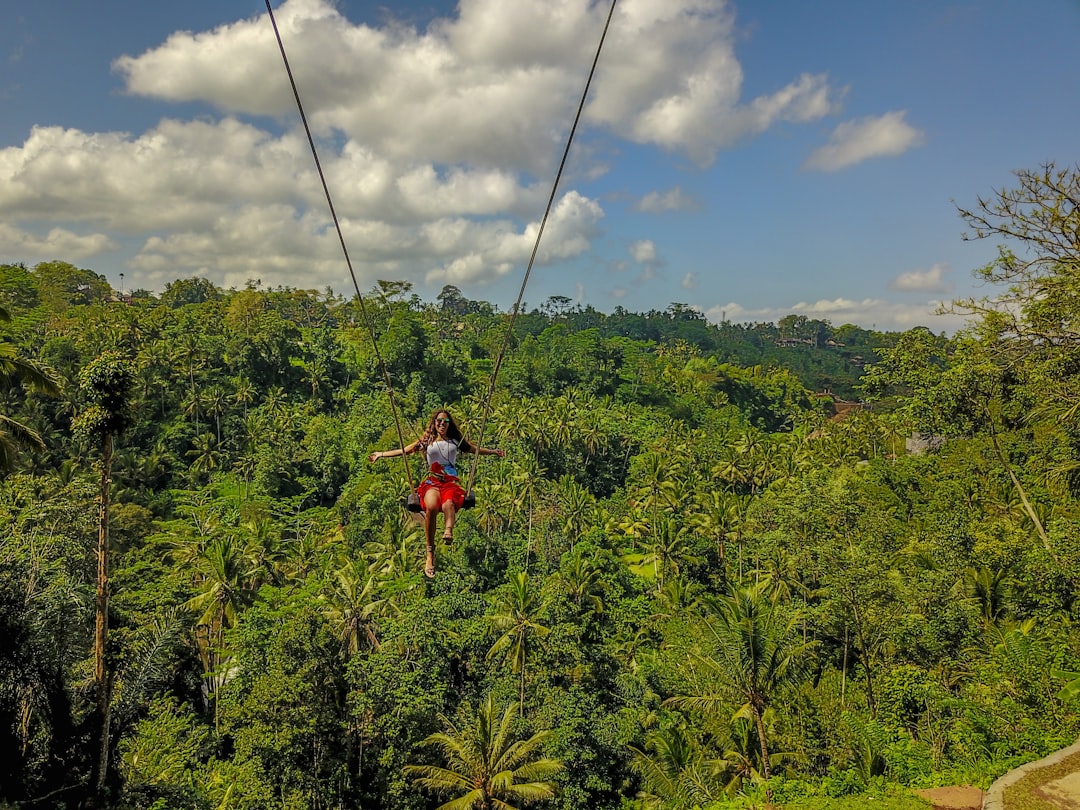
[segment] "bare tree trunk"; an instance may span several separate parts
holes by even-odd
[[[1045,528],[1037,513],[1028,498],[1025,490],[999,443],[997,435],[989,408],[985,408],[990,428],[990,437],[995,454],[1007,473],[1019,496],[1024,510],[1034,526],[1048,555],[1057,563],[1062,564],[1054,551]]]
[[[842,671],[841,694],[841,708],[845,708],[846,686],[847,665],[848,655],[848,628],[845,623]]]
[[[765,784],[766,800],[771,806],[773,797],[769,783],[771,776],[771,770],[769,758],[769,752],[767,743],[763,718],[763,708],[758,706],[753,702],[751,702],[751,709],[757,730],[762,760],[762,773]]]
[[[102,444],[102,463],[99,500],[99,530],[97,556],[95,643],[94,651],[95,663],[95,680],[98,718],[100,726],[100,744],[95,787],[97,806],[104,807],[103,794],[108,771],[110,740],[111,679],[106,670],[105,658],[108,634],[109,576],[108,563],[111,466],[113,451],[113,437],[111,433],[105,433]]]

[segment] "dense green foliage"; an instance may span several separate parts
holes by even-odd
[[[0,801],[72,808],[94,794],[94,599],[100,430],[77,429],[89,390],[131,373],[111,463],[108,672],[112,755],[105,783],[109,806],[128,808],[426,808],[466,794],[476,808],[495,797],[565,808],[675,808],[745,806],[762,800],[813,808],[848,795],[918,807],[903,789],[990,778],[1076,739],[1080,602],[1080,449],[1071,345],[1021,344],[999,317],[953,340],[920,330],[890,336],[791,317],[774,326],[711,325],[684,304],[645,314],[603,314],[557,297],[519,318],[487,415],[485,395],[508,317],[448,286],[433,304],[412,297],[407,284],[382,283],[365,301],[410,442],[436,407],[451,407],[473,440],[508,451],[476,465],[477,507],[461,514],[453,545],[439,548],[438,578],[423,580],[421,531],[399,504],[417,468],[366,462],[370,451],[398,446],[398,434],[367,326],[355,302],[299,289],[220,290],[201,279],[174,281],[160,297],[140,292],[121,301],[95,273],[56,263],[0,267],[1,427],[19,425],[24,442],[7,441],[0,493],[0,749]],[[1073,285],[1080,274],[1067,257],[1042,269]],[[859,385],[876,406],[845,408],[822,390],[852,398]],[[917,432],[929,437],[930,452],[907,454],[904,439]],[[1032,298],[1039,324],[1055,319]]]

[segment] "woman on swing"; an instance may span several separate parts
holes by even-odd
[[[432,579],[435,574],[435,535],[437,514],[441,512],[444,516],[443,541],[451,542],[456,513],[462,506],[466,495],[456,471],[457,451],[505,457],[505,450],[477,447],[464,438],[461,431],[448,410],[440,409],[433,413],[425,432],[419,440],[401,448],[371,453],[369,461],[406,455],[423,450],[429,470],[427,476],[419,485],[417,491],[425,516],[426,552],[425,576]]]

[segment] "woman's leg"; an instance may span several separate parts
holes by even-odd
[[[443,537],[446,541],[452,539],[452,535],[456,514],[456,508],[452,500],[447,500],[442,505],[442,512],[444,516],[444,530]]]
[[[431,489],[424,494],[424,506],[426,550],[425,574],[430,577],[434,576],[435,566],[435,535],[437,516],[439,512],[439,494],[437,490]]]

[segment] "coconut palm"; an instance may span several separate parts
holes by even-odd
[[[691,693],[670,698],[668,703],[682,708],[707,711],[730,706],[732,699],[742,701],[737,713],[751,717],[757,730],[762,774],[766,784],[770,777],[770,759],[764,717],[771,701],[779,690],[800,676],[806,654],[814,642],[803,642],[797,626],[798,615],[769,598],[768,583],[762,583],[739,589],[729,596],[706,600],[711,612],[705,623],[706,643],[702,648],[688,650],[687,679],[691,686]]]
[[[669,457],[656,452],[646,454],[642,457],[637,486],[631,492],[631,503],[651,513],[652,526],[657,524],[657,516],[660,509],[671,510],[677,505],[674,480],[676,472]]]
[[[699,558],[693,554],[688,530],[670,516],[664,514],[656,524],[621,524],[622,529],[640,530],[640,534],[636,539],[634,551],[623,555],[623,560],[631,571],[637,575],[655,582],[658,595],[662,591],[669,574],[679,575],[682,564],[700,562]]]
[[[638,795],[645,810],[687,810],[720,801],[724,794],[724,784],[719,777],[725,762],[706,758],[702,750],[680,726],[654,730],[649,736],[644,750],[630,745],[632,754],[631,767],[642,779],[642,789]]]
[[[1008,571],[969,567],[963,573],[963,583],[967,598],[979,607],[984,626],[989,626],[1003,617],[1006,611],[1006,599],[1009,583]]]
[[[52,395],[59,394],[58,384],[49,370],[22,356],[14,344],[0,338],[0,394],[20,382],[36,392]],[[41,436],[32,428],[0,413],[0,476],[14,469],[16,455],[21,448],[45,449]],[[0,307],[0,323],[10,320],[7,312]]]
[[[211,473],[220,466],[224,453],[218,449],[218,444],[213,433],[205,432],[198,435],[193,442],[194,447],[186,453],[193,460],[189,468],[193,480],[197,481],[205,473]]]
[[[586,488],[582,486],[570,475],[564,475],[559,479],[557,494],[560,511],[560,521],[562,530],[570,541],[572,550],[577,540],[592,522],[593,515],[595,511],[595,498]]]
[[[182,606],[197,615],[195,625],[197,646],[203,667],[206,693],[214,702],[215,725],[217,721],[217,691],[227,682],[229,674],[227,664],[231,657],[225,647],[225,632],[236,624],[240,610],[247,596],[244,590],[244,563],[241,547],[230,537],[226,535],[211,540],[194,561],[196,572],[196,594]]]
[[[524,740],[513,740],[511,732],[517,713],[517,704],[511,703],[500,715],[493,698],[490,694],[476,711],[467,701],[461,708],[458,719],[453,721],[442,715],[438,716],[445,730],[429,736],[423,744],[440,749],[447,765],[409,765],[404,772],[417,784],[438,794],[455,797],[440,806],[439,810],[514,810],[518,807],[554,798],[557,785],[550,780],[564,769],[563,764],[557,760],[540,756],[540,749],[551,735],[551,731],[541,731]]]
[[[376,632],[375,619],[383,605],[383,600],[377,597],[377,579],[371,570],[351,559],[346,559],[341,567],[335,571],[320,597],[323,603],[323,613],[333,626],[337,629],[342,642],[342,654],[347,659],[354,655],[365,645],[377,650],[380,645]]]
[[[493,627],[501,633],[486,655],[489,660],[505,653],[511,663],[512,672],[519,675],[520,701],[524,705],[524,691],[530,638],[535,637],[543,638],[550,634],[550,628],[540,624],[538,620],[547,607],[531,584],[527,573],[520,572],[510,579],[509,587],[498,600],[495,614],[489,617]]]
[[[558,579],[565,589],[576,606],[580,607],[587,602],[595,613],[604,613],[603,592],[603,568],[593,558],[581,553],[574,553],[569,561],[557,575]]]

